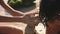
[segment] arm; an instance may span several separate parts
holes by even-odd
[[[29,18],[21,17],[12,17],[0,16],[0,22],[18,22],[28,24],[35,24],[39,23],[40,19],[39,21],[38,15],[37,17],[30,18],[29,16]],[[6,19],[6,20],[5,21],[5,19]]]
[[[38,9],[35,9],[29,12],[26,12],[26,14],[30,15],[34,15],[39,13]]]
[[[9,6],[9,5],[4,2],[4,0],[0,0],[0,4],[3,8],[7,10],[7,13],[8,11],[11,15],[15,16],[19,16],[23,15],[23,13],[15,10]]]
[[[13,17],[1,16],[0,17],[0,22],[20,22],[24,19],[21,18]],[[6,19],[6,20],[5,21],[5,19]]]

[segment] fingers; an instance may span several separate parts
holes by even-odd
[[[23,22],[25,22],[27,24],[31,25],[35,25],[39,23],[40,22],[39,17],[40,16],[32,16],[32,17],[29,15],[25,15],[23,18]]]

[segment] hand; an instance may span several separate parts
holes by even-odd
[[[35,16],[35,14],[39,14],[39,12],[36,8],[30,11],[25,13],[26,15]]]
[[[40,16],[36,16],[32,17],[29,15],[25,15],[23,18],[23,22],[28,24],[31,25],[36,25],[40,22],[39,17]]]

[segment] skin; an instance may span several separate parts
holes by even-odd
[[[8,22],[6,21],[11,22],[23,22],[27,24],[37,24],[39,21],[39,17],[37,16],[31,17],[31,15],[34,15],[39,12],[35,11],[34,11],[23,13],[19,11],[15,10],[9,6],[9,5],[4,2],[4,0],[0,0],[0,4],[3,8],[7,10],[7,12],[9,12],[12,16],[13,17],[8,16],[10,17],[4,16],[0,16],[0,22]],[[35,8],[35,10],[36,10],[36,9]],[[30,18],[27,18],[28,17]],[[5,21],[5,19],[6,19],[6,20]],[[27,20],[28,20],[28,21],[27,22]]]
[[[40,15],[41,22],[45,21],[43,22],[47,24],[45,25],[46,27],[46,34],[60,34],[60,15],[57,14],[60,14],[60,0],[42,0],[41,2],[40,11],[39,15]],[[46,21],[43,20],[44,18],[45,20]]]
[[[11,15],[16,16],[20,16],[26,14],[32,15],[35,14],[40,13],[36,10],[38,9],[33,10],[29,12],[24,13],[20,11],[15,10],[9,6],[9,5],[4,2],[4,0],[1,0],[0,3],[1,6],[2,4],[2,7],[6,9],[8,13],[9,12]]]
[[[25,23],[25,24],[28,24],[27,27],[29,27],[28,25],[32,25],[31,27],[34,27],[32,28],[33,30],[30,31],[34,31],[34,28],[41,21],[39,20],[39,16],[35,16],[35,14],[38,14],[39,12],[38,13],[36,9],[31,11],[30,12],[22,13],[22,12],[13,9],[13,8],[11,8],[8,4],[5,3],[4,0],[0,0],[0,5],[7,10],[7,12],[9,12],[12,15],[12,17],[9,16],[8,18],[7,16],[0,16],[0,22],[20,22],[20,23]],[[28,29],[26,28],[26,29]],[[33,16],[32,15],[33,15]],[[31,16],[32,16],[32,17]],[[6,20],[5,20],[6,19]]]
[[[0,27],[0,34],[23,34],[23,31],[16,28],[10,27],[2,27],[4,26]]]
[[[60,16],[56,16],[58,17],[55,17],[51,20],[48,22],[48,26],[46,30],[46,34],[60,34]]]
[[[23,13],[15,10],[9,6],[9,5],[4,2],[4,0],[1,0],[0,3],[0,4],[3,8],[7,10],[7,13],[8,11],[11,15],[15,16],[19,16],[23,15]]]

